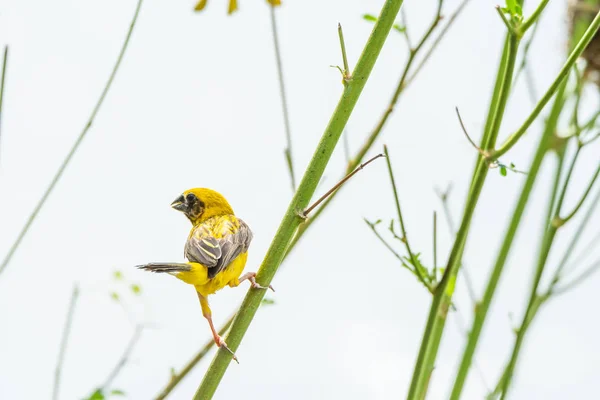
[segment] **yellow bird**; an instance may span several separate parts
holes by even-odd
[[[252,288],[268,289],[259,285],[255,280],[256,272],[249,272],[242,275],[247,259],[248,251],[253,235],[247,224],[235,216],[233,210],[225,198],[218,192],[205,188],[196,188],[185,191],[170,206],[176,210],[183,212],[192,223],[192,227],[185,245],[184,256],[190,261],[186,263],[153,263],[137,266],[141,269],[158,273],[168,273],[195,287],[204,316],[208,322],[217,346],[226,348],[233,356],[233,360],[238,360],[214,327],[207,297],[226,286],[235,287],[245,280],[250,281]]]

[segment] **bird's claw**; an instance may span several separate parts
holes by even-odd
[[[275,291],[272,285],[267,286],[269,287],[262,286],[256,282],[255,278],[250,278],[251,286],[254,289],[261,289],[266,290],[271,289],[274,293]]]
[[[219,348],[223,348],[228,351],[232,355],[232,359],[237,363],[239,364],[239,361],[237,357],[233,351],[228,347],[224,340],[221,336],[218,336],[218,341],[217,339],[216,343]]]

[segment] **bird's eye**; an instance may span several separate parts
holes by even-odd
[[[190,193],[186,195],[186,202],[189,204],[193,204],[197,199],[197,197],[192,193]]]

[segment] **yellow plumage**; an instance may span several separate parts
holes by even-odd
[[[237,0],[229,0],[228,3],[228,14],[232,14],[234,12],[238,9]],[[195,5],[194,10],[197,11],[201,11],[206,7],[207,1],[208,0],[199,0],[197,4]],[[281,0],[267,0],[267,4],[268,3],[272,6],[277,6],[281,5]]]
[[[217,192],[207,188],[197,188],[186,191],[170,205],[175,209],[184,213],[193,225],[185,246],[184,256],[190,261],[186,263],[155,263],[138,266],[139,268],[153,272],[169,273],[186,283],[194,286],[199,298],[204,317],[208,320],[214,339],[218,346],[224,347],[231,352],[217,332],[212,322],[211,311],[208,303],[207,296],[216,292],[226,286],[235,287],[245,280],[249,280],[253,288],[266,289],[255,282],[256,273],[248,273],[241,276],[247,260],[249,246],[252,239],[252,232],[246,223],[235,216],[231,207],[225,198]]]

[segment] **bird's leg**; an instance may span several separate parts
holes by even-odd
[[[232,354],[232,358],[239,364],[239,362],[235,354],[227,345],[224,340],[218,333],[214,326],[212,319],[212,315],[211,310],[209,306],[208,299],[197,292],[202,310],[203,315],[207,320],[211,329],[215,343],[218,347],[222,347]]]
[[[271,289],[274,293],[275,291],[271,284],[267,287],[262,286],[256,282],[256,272],[248,272],[240,277],[235,281],[230,282],[229,285],[231,287],[235,287],[239,285],[243,281],[247,280],[251,282],[251,287],[255,289]]]

